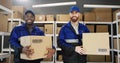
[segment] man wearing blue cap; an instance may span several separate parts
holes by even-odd
[[[80,11],[78,7],[76,6],[72,6],[70,9],[69,13],[70,17],[70,22],[69,22],[62,27],[59,34],[58,42],[58,46],[62,49],[63,61],[65,63],[86,63],[86,55],[84,55],[84,49],[82,47],[82,33],[88,33],[89,32],[88,28],[84,25],[80,23],[79,22]]]
[[[33,51],[35,51],[33,49],[29,49],[30,46],[22,47],[20,44],[19,38],[23,36],[35,35],[44,36],[44,32],[38,28],[38,27],[34,25],[35,15],[31,10],[29,10],[25,12],[25,16],[24,17],[25,23],[19,26],[15,27],[14,28],[11,33],[10,40],[9,39],[11,47],[14,49],[14,63],[41,63],[39,62],[43,59],[31,60],[26,60],[20,59],[20,53],[22,53],[26,54],[27,57],[30,57],[28,56],[34,53]],[[48,58],[52,57],[53,53],[54,55],[55,50],[51,48],[46,49],[48,50],[48,51],[47,55],[46,53],[47,57]]]

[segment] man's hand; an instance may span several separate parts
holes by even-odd
[[[46,57],[47,58],[51,58],[55,52],[55,49],[49,48],[47,48],[48,52],[46,55],[45,53]]]
[[[24,47],[22,49],[22,53],[26,54],[26,55],[29,59],[31,54],[32,55],[34,52],[34,50],[29,48],[31,47],[29,46]]]
[[[84,49],[80,46],[76,46],[75,48],[75,52],[76,52],[82,55],[84,54]]]

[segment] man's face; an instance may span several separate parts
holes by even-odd
[[[78,21],[80,13],[76,11],[74,11],[69,14],[70,16],[71,21],[74,22]]]
[[[24,18],[26,22],[28,25],[32,25],[34,22],[35,18],[31,13],[27,13]]]

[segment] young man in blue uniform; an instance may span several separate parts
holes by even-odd
[[[33,54],[33,52],[34,54],[33,49],[29,49],[30,46],[22,47],[20,44],[19,38],[23,36],[36,35],[40,36],[44,36],[44,32],[40,30],[37,26],[34,25],[35,15],[31,10],[27,10],[29,11],[26,11],[24,17],[25,23],[20,26],[15,27],[12,31],[11,33],[10,40],[9,39],[11,47],[14,49],[14,63],[41,63],[39,62],[43,59],[31,60],[26,60],[20,59],[20,53],[24,53],[25,54],[29,57],[29,55]],[[47,58],[53,57],[51,56],[54,54],[55,50],[51,48],[46,49],[48,50]]]
[[[58,46],[62,49],[63,61],[65,63],[86,63],[86,55],[84,55],[84,49],[82,47],[82,34],[84,33],[88,33],[89,31],[87,27],[83,24],[79,23],[80,10],[79,9],[77,6],[72,6],[70,9],[69,13],[70,17],[70,22],[69,22],[62,27],[59,34],[58,42]]]

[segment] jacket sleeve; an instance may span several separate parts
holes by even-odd
[[[75,47],[70,44],[66,43],[65,39],[65,35],[64,28],[62,28],[59,34],[58,41],[58,45],[64,52],[65,53],[66,51],[66,54],[72,54],[75,50]],[[68,52],[69,52],[70,53],[68,53]]]
[[[9,41],[11,46],[15,51],[20,50],[18,51],[22,52],[22,48],[23,48],[20,44],[18,38],[18,32],[16,27],[12,30]]]

